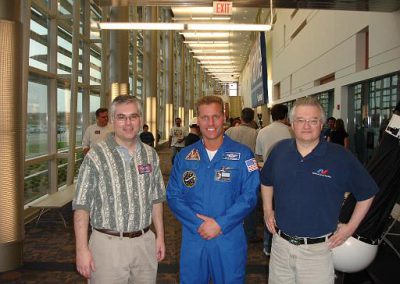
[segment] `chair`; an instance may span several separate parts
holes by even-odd
[[[381,240],[385,242],[390,248],[392,248],[399,258],[400,258],[400,253],[395,247],[391,241],[386,237],[389,236],[400,236],[400,233],[390,233],[391,230],[397,221],[400,221],[400,204],[396,203],[393,208],[391,212],[391,217],[392,215],[393,220],[387,229],[383,234]]]

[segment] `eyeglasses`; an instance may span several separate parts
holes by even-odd
[[[133,121],[139,120],[140,116],[139,114],[133,114],[127,115],[121,114],[117,114],[115,117],[116,120],[121,123],[128,121],[128,120],[132,122]]]
[[[320,122],[320,120],[318,119],[303,119],[299,118],[301,119],[296,119],[295,118],[294,123],[298,125],[302,125],[302,126],[306,124],[307,123],[311,126],[317,126]]]

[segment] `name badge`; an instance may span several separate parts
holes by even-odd
[[[221,182],[230,182],[231,180],[231,172],[229,168],[223,168],[220,170],[216,170],[215,176],[215,180]]]
[[[96,130],[95,133],[96,134],[100,134],[100,130]]]
[[[138,165],[138,168],[139,174],[151,173],[152,172],[152,168],[151,164],[148,164],[144,165]]]

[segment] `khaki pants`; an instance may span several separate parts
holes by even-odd
[[[270,263],[269,268],[269,284],[334,284],[334,271],[332,253],[326,242],[308,245],[293,245],[281,237],[277,234],[274,234],[273,237]]]
[[[141,283],[145,284],[156,283],[157,269],[158,265],[156,257],[156,252],[155,237],[154,233],[150,230],[142,236],[135,238],[123,238],[112,236],[93,230],[89,243],[89,247],[92,253],[95,265],[95,269],[88,283],[95,284]]]

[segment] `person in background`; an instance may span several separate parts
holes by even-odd
[[[164,230],[163,219],[163,201],[165,201],[165,188],[159,164],[159,159],[155,149],[141,142],[138,136],[142,121],[142,109],[140,103],[135,97],[125,95],[116,97],[110,107],[111,119],[115,132],[107,134],[106,139],[93,146],[85,157],[80,169],[76,186],[76,190],[72,205],[74,211],[74,225],[76,241],[76,261],[77,271],[92,283],[156,283],[157,269],[157,261],[161,261],[165,256]],[[156,235],[149,229],[153,220]],[[89,223],[92,230],[89,242],[88,237]]]
[[[249,108],[245,108],[241,111],[240,124],[235,127],[231,127],[225,131],[225,134],[235,141],[245,145],[254,153],[255,149],[257,136],[257,132],[252,125],[252,121],[254,121],[254,117],[255,113],[253,109]],[[257,207],[244,219],[244,226],[247,239],[251,243],[261,241],[261,239],[257,237],[257,221],[259,221],[257,214]]]
[[[317,100],[311,97],[297,99],[291,111],[290,119],[295,138],[283,140],[277,143],[266,160],[261,172],[261,188],[265,220],[268,229],[273,235],[268,283],[273,284],[283,283],[334,284],[335,276],[331,249],[344,243],[355,231],[366,214],[378,189],[377,185],[367,171],[354,155],[340,146],[320,139],[321,132],[325,118],[324,110]],[[348,224],[337,224],[345,192],[352,192],[356,199],[357,203]]]
[[[341,119],[337,119],[335,123],[335,128],[329,134],[327,140],[329,142],[331,142],[344,146],[344,148],[349,149],[349,136],[345,129],[344,125],[344,121]]]
[[[185,137],[185,147],[190,145],[200,140],[200,131],[199,127],[197,123],[197,117],[193,117],[189,126],[190,130],[189,134]]]
[[[108,124],[109,119],[108,118],[108,108],[100,108],[95,111],[96,119],[96,123],[89,126],[86,128],[82,141],[83,150],[83,154],[86,155],[90,148],[97,143],[101,141],[106,137],[108,133],[112,131],[112,126]]]
[[[155,139],[153,135],[149,130],[149,126],[146,124],[144,124],[143,127],[143,131],[140,135],[140,140],[144,143],[152,147],[154,147],[154,143]]]
[[[259,171],[253,154],[248,147],[234,141],[224,134],[223,128],[224,122],[224,104],[220,96],[203,96],[197,102],[198,124],[202,134],[202,140],[188,146],[181,150],[176,157],[167,188],[167,198],[169,206],[176,217],[182,224],[182,242],[180,260],[180,282],[204,284],[213,283],[244,283],[247,254],[247,242],[243,227],[243,220],[253,209],[256,205],[259,186]]]
[[[175,117],[175,126],[171,128],[170,132],[169,141],[169,148],[172,148],[172,164],[174,163],[174,159],[176,155],[185,145],[185,138],[187,135],[187,130],[183,127],[181,126],[181,122],[182,122],[181,118],[177,117],[176,119]]]
[[[322,136],[321,134],[323,140],[327,141],[328,138],[332,130],[333,131],[335,127],[336,118],[334,117],[329,117],[327,120],[326,124],[326,128],[325,126],[322,131]]]
[[[266,161],[272,149],[276,143],[280,141],[285,139],[289,139],[294,137],[293,132],[288,125],[288,109],[286,105],[280,104],[275,104],[271,109],[271,114],[273,122],[259,131],[257,136],[255,153],[257,161],[261,165]],[[271,242],[272,236],[271,234],[264,225],[264,246],[263,251],[266,256],[269,256],[271,251]]]

